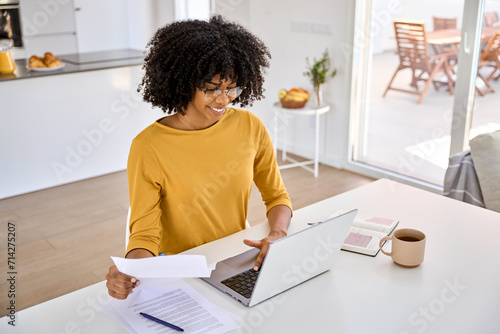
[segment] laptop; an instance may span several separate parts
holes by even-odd
[[[209,278],[202,279],[223,292],[229,295],[244,305],[250,307],[306,281],[329,270],[332,266],[348,234],[355,217],[357,210],[353,210],[316,224],[296,233],[275,241],[269,245],[268,251],[259,271],[255,272],[253,268],[259,250],[254,248],[248,251],[218,263]]]

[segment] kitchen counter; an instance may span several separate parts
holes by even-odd
[[[26,60],[17,61],[16,77],[0,79],[0,88],[2,103],[0,118],[0,142],[10,144],[0,145],[0,199],[48,188],[126,169],[129,148],[134,137],[141,131],[163,115],[162,111],[143,101],[141,93],[136,90],[142,80],[143,54],[136,50],[116,50],[111,52],[71,55],[56,55],[65,60],[63,68],[53,72],[37,72],[26,70]]]
[[[143,51],[131,49],[122,49],[109,51],[86,53],[62,55],[55,55],[60,58],[65,67],[52,71],[35,71],[27,68],[28,63],[28,59],[20,59],[15,61],[16,65],[16,71],[12,74],[0,74],[0,81],[38,77],[43,77],[64,74],[113,68],[136,65],[141,65],[144,61],[144,56]]]

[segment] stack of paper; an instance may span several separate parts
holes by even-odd
[[[211,303],[185,282],[178,278],[197,277],[209,277],[216,265],[207,265],[205,256],[197,255],[172,255],[138,259],[112,258],[119,271],[139,279],[142,283],[124,300],[110,299],[107,303],[101,305],[100,310],[115,321],[130,333],[176,333],[177,331],[141,316],[141,312],[175,325],[183,329],[185,333],[202,333],[221,334],[237,329],[237,316]]]
[[[145,313],[175,325],[183,329],[185,333],[201,333],[220,334],[235,330],[239,327],[236,323],[237,316],[211,303],[183,280],[167,281],[156,289],[143,289],[139,288],[125,300],[110,299],[107,304],[101,306],[101,311],[120,325],[130,333],[179,333],[163,325],[147,319],[140,315],[141,312]]]

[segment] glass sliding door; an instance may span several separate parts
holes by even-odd
[[[500,1],[494,0],[486,0],[484,8],[482,31],[482,40],[480,53],[485,58],[479,60],[477,86],[474,110],[472,118],[472,126],[470,132],[470,139],[482,133],[487,133],[500,130],[500,71],[494,67],[494,62],[488,55],[488,50],[484,50],[490,39],[494,37],[495,32],[500,32]]]
[[[469,41],[474,41],[474,24],[479,24],[478,14],[471,18],[470,11],[463,11],[468,6],[474,6],[482,11],[481,0],[456,0],[444,1],[422,0],[358,0],[356,5],[357,17],[355,35],[365,36],[366,43],[353,50],[352,110],[354,115],[351,119],[351,156],[347,168],[376,177],[389,177],[424,184],[431,188],[438,189],[442,186],[450,152],[450,147],[458,127],[465,134],[466,123],[456,124],[457,110],[468,115],[473,105],[474,97],[470,98],[470,84],[466,82],[460,86],[460,81],[476,80],[470,69],[476,57],[472,57],[470,50],[463,51],[462,36],[466,30]]]

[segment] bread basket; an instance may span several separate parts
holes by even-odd
[[[281,104],[283,108],[294,109],[296,109],[303,108],[306,104],[308,100],[302,101],[286,101],[282,99],[280,99]]]

